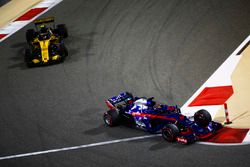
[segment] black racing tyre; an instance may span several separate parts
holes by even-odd
[[[32,53],[30,49],[25,49],[25,60],[27,67],[33,67],[32,57]]]
[[[106,112],[103,117],[104,121],[105,124],[111,127],[116,126],[120,124],[121,118],[119,112],[120,111],[114,110],[110,110]]]
[[[164,126],[162,130],[162,136],[166,141],[171,142],[175,142],[176,140],[176,138],[179,134],[180,133],[178,127],[174,124],[168,124]]]
[[[212,120],[210,113],[206,110],[202,109],[198,111],[194,114],[194,120],[196,124],[202,127],[207,127],[208,125]]]
[[[65,24],[61,24],[57,25],[57,31],[58,35],[64,38],[67,38],[68,37],[68,33],[67,28]]]
[[[60,48],[60,52],[59,50],[61,58],[60,61],[63,62],[68,55],[68,50],[67,49],[63,44]]]
[[[26,41],[29,43],[33,41],[35,37],[36,33],[34,29],[28,29],[26,32]]]

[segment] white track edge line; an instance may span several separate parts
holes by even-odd
[[[106,145],[110,144],[114,144],[123,142],[127,142],[132,141],[145,139],[149,138],[158,137],[162,135],[160,134],[156,134],[154,135],[148,135],[135,137],[120,139],[113,140],[101,142],[88,144],[62,148],[39,151],[27,153],[17,154],[13,155],[5,156],[0,157],[0,161],[3,160],[5,160],[19,158],[33,156],[46,154],[60,152],[74,150],[80,149],[93,147]],[[234,146],[245,145],[249,145],[250,143],[250,142],[238,143],[220,143],[202,142],[196,142],[196,144],[206,145],[221,146]]]
[[[149,138],[158,137],[156,136],[161,136],[161,134],[156,134],[154,135],[148,135],[135,137],[120,139],[107,141],[95,143],[82,145],[77,146],[67,147],[57,149],[53,149],[41,151],[32,152],[28,153],[19,154],[6,156],[0,157],[0,160],[4,160],[18,158],[32,156],[46,154],[58,152],[73,150],[75,150],[83,148],[87,148],[92,147],[105,145],[118,143],[132,141],[144,139]]]

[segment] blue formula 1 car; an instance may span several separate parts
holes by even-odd
[[[159,104],[154,101],[153,97],[149,98],[141,97],[142,98],[135,97],[130,93],[124,92],[116,96],[115,96],[106,100],[106,103],[109,108],[108,112],[105,112],[103,117],[105,124],[111,127],[119,125],[125,122],[151,133],[157,133],[161,132],[163,138],[169,142],[173,142],[177,141],[181,143],[186,144],[192,143],[199,140],[207,139],[215,134],[218,130],[222,128],[222,124],[212,121],[211,116],[209,112],[203,109],[196,112],[192,118],[188,118],[180,113],[180,109],[176,106],[171,106],[164,104]]]

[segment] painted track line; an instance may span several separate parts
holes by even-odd
[[[40,155],[45,154],[60,152],[74,150],[86,148],[92,147],[101,146],[105,145],[118,143],[131,141],[140,140],[148,138],[152,138],[154,137],[161,136],[161,134],[156,134],[154,135],[148,135],[135,137],[120,139],[107,141],[95,143],[82,145],[69,147],[61,148],[57,149],[53,149],[41,151],[27,153],[12,155],[0,157],[0,160],[5,160],[18,158],[25,157]]]
[[[75,150],[86,148],[101,146],[106,145],[119,143],[124,142],[134,141],[139,140],[146,139],[150,138],[157,137],[161,136],[161,134],[155,134],[153,135],[148,135],[135,137],[120,139],[107,141],[95,143],[88,144],[62,148],[39,151],[27,153],[18,154],[14,155],[4,156],[0,157],[0,161],[2,160],[6,160],[19,158],[33,156],[41,155],[46,154],[60,152]],[[232,143],[219,143],[201,142],[196,142],[196,144],[208,145],[219,146],[233,146],[246,145],[250,144],[249,142],[243,143],[244,144]]]

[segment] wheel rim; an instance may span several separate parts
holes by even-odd
[[[104,118],[105,123],[110,126],[112,125],[112,119],[110,115],[106,114]]]

